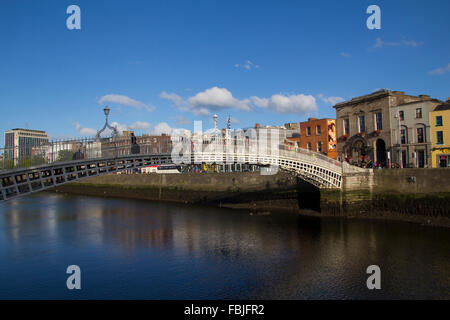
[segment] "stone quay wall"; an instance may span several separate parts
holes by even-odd
[[[154,174],[108,175],[90,178],[83,181],[57,187],[52,191],[76,194],[176,202],[188,204],[200,204],[243,209],[249,210],[254,213],[264,213],[287,212],[321,216],[329,216],[390,219],[412,221],[427,224],[450,226],[450,183],[450,169],[377,169],[372,171],[345,173],[342,189],[319,189],[289,173],[281,171],[275,175],[261,175],[256,172],[237,173],[169,174]]]

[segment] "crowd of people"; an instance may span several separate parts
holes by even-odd
[[[359,157],[355,159],[352,156],[348,156],[343,160],[350,164],[356,166],[363,168],[381,169],[387,167],[385,163],[380,162],[372,161],[369,156],[365,155],[366,156],[360,155]]]

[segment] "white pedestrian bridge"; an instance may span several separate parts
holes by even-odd
[[[8,168],[4,164],[0,172],[0,181],[1,185],[0,202],[37,192],[57,186],[95,176],[103,175],[130,169],[166,164],[245,164],[272,167],[268,172],[275,173],[278,169],[288,171],[320,188],[342,188],[343,167],[341,162],[330,158],[322,154],[299,148],[291,150],[282,145],[278,146],[277,150],[261,152],[256,148],[252,151],[248,148],[241,149],[234,147],[231,151],[226,148],[217,148],[212,151],[205,150],[197,152],[190,148],[189,153],[175,155],[166,148],[159,148],[155,153],[155,148],[142,144],[138,150],[133,150],[132,145],[116,145],[100,148],[95,152],[89,152],[85,147],[80,155],[68,161],[51,161],[45,160],[46,163],[35,165],[24,163],[20,166],[13,163],[13,168]]]

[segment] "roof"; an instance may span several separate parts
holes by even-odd
[[[18,130],[22,131],[35,132],[43,133],[47,133],[46,131],[38,130],[27,129],[19,128],[15,128],[10,130],[11,131],[20,131]]]
[[[397,107],[402,106],[414,104],[417,104],[427,102],[431,102],[442,103],[444,102],[438,99],[428,99],[426,100],[421,100],[413,101],[397,105],[399,106]]]
[[[333,106],[333,108],[337,108],[342,107],[346,105],[356,104],[366,100],[375,100],[381,98],[386,97],[393,94],[404,94],[404,92],[398,91],[393,91],[386,89],[382,89],[366,95],[355,97],[350,100],[341,102]]]
[[[446,104],[442,104],[437,106],[436,107],[433,111],[439,111],[450,110],[450,103],[444,103]]]
[[[337,120],[334,118],[320,118],[322,119],[314,118],[308,118],[308,120],[300,122],[300,124],[305,124],[311,122],[325,121],[328,120]]]

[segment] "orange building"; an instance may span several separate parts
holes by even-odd
[[[308,121],[302,122],[300,124],[300,147],[306,149],[324,154],[331,158],[336,159],[337,157],[336,119],[323,118],[325,119],[308,118]]]

